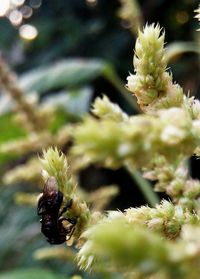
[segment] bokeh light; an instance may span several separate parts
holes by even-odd
[[[96,6],[98,1],[96,0],[86,0],[87,5],[93,7],[91,6]]]
[[[31,7],[35,9],[39,8],[41,6],[42,2],[42,0],[30,0],[30,2],[29,2]]]
[[[23,16],[23,18],[27,19],[31,17],[33,13],[33,11],[31,7],[26,5],[24,5],[20,10]]]
[[[38,34],[38,32],[36,28],[37,27],[33,27],[35,26],[28,24],[24,24],[26,25],[22,25],[19,29],[19,33],[20,37],[26,40],[32,40],[36,38]]]
[[[12,1],[10,2],[16,6],[20,6],[24,4],[25,0],[10,0]]]
[[[33,14],[33,9],[37,9],[41,6],[42,2],[42,0],[28,0],[30,1],[22,0],[0,0],[0,17],[7,17],[12,25],[19,28],[19,33],[20,37],[26,40],[32,40],[36,38],[38,34],[37,30],[33,25],[25,24],[25,20],[30,18]],[[95,0],[88,0],[91,1],[97,1]]]
[[[22,14],[21,12],[17,10],[13,10],[9,15],[9,19],[11,23],[15,26],[19,26],[22,22],[23,19]]]
[[[185,11],[178,11],[176,14],[176,21],[180,24],[186,24],[184,23],[188,22],[189,18],[189,16],[187,12]]]
[[[8,0],[0,0],[0,17],[1,17],[5,16],[8,11],[9,11],[10,5],[10,1]]]

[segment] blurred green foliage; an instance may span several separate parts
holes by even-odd
[[[34,11],[33,16],[24,22],[32,24],[37,27],[39,34],[33,42],[26,42],[20,39],[17,28],[13,27],[6,18],[0,18],[0,51],[20,77],[20,83],[28,94],[37,92],[39,99],[44,102],[57,100],[58,106],[62,107],[50,127],[50,131],[54,133],[59,127],[68,122],[78,121],[81,115],[88,111],[92,99],[103,92],[107,94],[112,101],[116,101],[128,112],[134,111],[127,102],[124,84],[129,71],[133,71],[132,60],[133,48],[135,39],[124,22],[120,20],[117,14],[120,7],[120,2],[116,0],[99,0],[96,5],[89,5],[88,1],[80,0],[69,1],[71,0],[48,1],[44,0],[40,8]],[[38,220],[34,209],[15,205],[13,197],[17,190],[25,190],[27,186],[23,184],[0,188],[0,255],[1,269],[7,272],[0,274],[0,279],[46,278],[51,279],[55,278],[55,274],[50,272],[56,271],[56,279],[64,278],[60,273],[71,275],[75,272],[75,267],[69,264],[53,260],[45,262],[37,262],[32,259],[32,253],[35,249],[47,245],[40,236]],[[177,0],[173,1],[161,0],[144,1],[140,0],[139,4],[145,22],[158,22],[166,29],[167,42],[182,41],[197,41],[197,35],[195,31],[198,23],[193,19],[194,15],[193,10],[198,6],[198,1],[192,0]],[[198,77],[199,67],[195,54],[186,55],[174,54],[171,63],[175,79],[188,90],[189,88],[198,95],[199,83]],[[14,123],[10,112],[0,116],[0,143],[26,136],[25,130]],[[27,158],[22,158],[18,161],[6,155],[0,155],[0,164],[7,162],[2,169],[9,169]],[[7,271],[9,270],[24,267],[34,267],[34,269]],[[33,192],[36,185],[32,185],[26,190]],[[39,267],[48,267],[49,271],[39,269]],[[66,98],[62,100],[62,93]],[[77,117],[76,112],[80,112]]]
[[[26,134],[23,128],[19,127],[19,124],[18,126],[14,120],[13,122],[13,115],[12,113],[8,113],[3,115],[0,117],[0,131],[1,129],[0,138],[0,142],[4,142],[10,140],[14,139],[12,138],[17,138],[24,137]],[[9,126],[9,130],[8,128]]]
[[[0,274],[0,279],[28,279],[26,278],[33,279],[62,279],[66,278],[66,277],[59,275],[56,274],[49,271],[43,269],[39,269],[35,268],[36,269],[21,269],[10,272],[6,272],[1,275]]]

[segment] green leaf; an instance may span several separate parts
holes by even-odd
[[[88,87],[84,87],[77,89],[70,90],[69,92],[65,91],[62,91],[46,97],[43,100],[46,105],[52,105],[57,107],[62,108],[68,113],[73,114],[77,116],[81,116],[89,110],[92,97],[92,88],[87,86]]]
[[[193,52],[199,54],[200,54],[200,50],[199,46],[195,43],[191,42],[176,42],[174,43],[168,44],[166,50],[166,58],[168,62],[170,61],[177,56],[182,55],[184,53],[189,52]]]
[[[19,124],[18,126],[17,124],[13,119],[13,115],[12,113],[8,113],[3,115],[0,117],[0,132],[1,130],[0,137],[0,143],[7,141],[12,140],[23,137],[26,135],[25,129],[24,131]]]
[[[67,279],[66,276],[63,276],[59,274],[56,274],[50,271],[45,269],[33,268],[28,268],[24,269],[16,269],[16,270],[3,273],[0,274],[0,279]]]
[[[0,143],[2,143],[6,142],[10,140],[13,140],[26,136],[26,132],[22,129],[20,125],[16,125],[18,124],[13,120],[13,115],[12,113],[8,113],[3,115],[0,117],[0,132],[1,130],[0,137]],[[0,165],[1,165],[15,158],[16,157],[11,154],[0,154]]]
[[[73,59],[68,59],[48,66],[39,68],[22,75],[19,81],[21,86],[28,92],[32,91],[36,91],[39,93],[43,93],[50,90],[61,88],[66,86],[69,87],[77,87],[83,84],[91,81],[102,74],[103,71],[106,66],[106,63],[100,60]]]
[[[109,81],[130,104],[135,110],[139,110],[134,99],[125,87],[125,84],[121,81],[112,65],[102,60],[94,59],[68,59],[49,65],[45,67],[41,67],[24,74],[20,77],[19,82],[23,89],[27,92],[36,92],[40,94],[44,93],[50,90],[54,90],[59,89],[64,87],[71,88],[77,88],[82,86],[90,82],[96,78],[102,76]]]

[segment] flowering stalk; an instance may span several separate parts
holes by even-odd
[[[42,248],[38,249],[34,252],[34,258],[37,260],[41,260],[54,259],[54,258],[67,261],[73,261],[75,257],[75,252],[71,249],[67,249],[64,247],[50,247],[46,248]]]
[[[195,16],[198,20],[199,22],[200,20],[200,6],[199,4],[199,8],[195,10],[196,14],[196,16]],[[199,31],[200,31],[200,29],[196,30]]]
[[[183,109],[179,108],[172,108],[156,112],[153,116],[143,115],[129,117],[126,121],[119,122],[113,121],[109,118],[97,120],[90,117],[86,118],[82,124],[77,127],[74,132],[75,144],[73,151],[74,154],[81,155],[91,163],[100,162],[106,166],[115,168],[127,163],[132,165],[136,168],[144,167],[150,164],[155,156],[159,154],[165,156],[167,161],[172,162],[177,160],[177,153],[181,153],[186,157],[192,155],[200,140],[200,130],[196,122],[191,120],[189,113]]]
[[[78,259],[80,267],[84,269],[96,268],[96,264],[102,264],[108,257],[112,260],[108,262],[107,268],[114,265],[120,272],[120,267],[129,271],[136,269],[140,273],[153,273],[158,269],[170,270],[173,265],[178,263],[174,257],[178,245],[173,242],[164,241],[160,236],[171,240],[177,238],[182,238],[182,230],[185,229],[185,225],[195,226],[199,225],[199,219],[197,215],[185,210],[180,206],[174,206],[171,202],[164,201],[153,209],[147,206],[143,206],[139,208],[128,208],[125,213],[114,211],[110,211],[107,217],[90,227],[82,234],[87,240],[81,249],[78,254]],[[180,265],[185,264],[185,257],[187,257],[187,251],[185,255],[181,255],[179,259]],[[195,260],[198,260],[198,256],[200,252],[198,248],[195,254]],[[199,239],[196,239],[196,243],[199,247]],[[166,253],[164,258],[162,253]],[[189,245],[188,242],[183,245]]]
[[[20,155],[21,156],[27,154],[31,152],[36,152],[41,150],[41,149],[53,144],[53,140],[54,140],[50,133],[47,131],[39,133],[34,133],[30,134],[25,138],[15,140],[7,142],[8,143],[2,143],[0,147],[0,153],[3,154],[15,154],[19,156]]]
[[[155,186],[155,190],[161,192],[166,192],[168,196],[170,196],[174,203],[181,205],[186,208],[190,209],[191,211],[195,210],[198,211],[200,206],[198,200],[200,193],[200,184],[199,180],[195,180],[190,177],[184,160],[180,161],[177,161],[178,165],[176,164],[169,164],[163,156],[158,156],[154,161],[154,165],[153,169],[147,170],[144,169],[144,174],[145,178],[156,181]]]
[[[100,97],[96,98],[93,104],[92,110],[91,110],[93,114],[102,119],[107,119],[112,120],[117,122],[121,122],[126,121],[129,119],[128,115],[124,112],[122,110],[118,105],[111,102],[107,96],[103,95],[103,96],[101,99]]]
[[[26,164],[19,165],[12,169],[6,172],[2,179],[4,184],[8,185],[11,184],[17,183],[22,181],[30,183],[33,182],[37,184],[41,185],[42,179],[41,181],[41,177],[40,170],[41,172],[41,167],[37,159],[38,158],[32,158],[26,162]]]
[[[32,130],[30,131],[35,131],[35,132],[43,130],[45,126],[45,119],[41,119],[38,115],[38,110],[36,106],[25,98],[23,90],[19,87],[16,81],[16,77],[14,73],[10,71],[8,65],[4,62],[2,58],[0,60],[0,85],[10,96],[15,102],[17,106],[18,113],[23,115],[23,120],[24,120],[26,125],[24,125],[28,127]]]
[[[172,78],[166,70],[167,64],[166,64],[164,44],[164,35],[158,25],[147,25],[143,32],[139,32],[139,37],[136,43],[136,48],[134,60],[136,74],[128,77],[128,87],[136,95],[139,103],[144,111],[148,112],[148,114],[128,117],[116,104],[112,104],[105,96],[101,99],[98,97],[94,103],[92,111],[99,119],[86,118],[81,126],[75,129],[74,135],[76,144],[72,152],[77,156],[82,156],[84,162],[91,163],[99,162],[108,167],[115,168],[121,166],[130,166],[131,171],[135,169],[145,168],[149,171],[144,175],[152,180],[157,180],[156,186],[156,190],[161,191],[166,191],[176,204],[181,202],[184,206],[189,206],[191,210],[198,207],[194,198],[190,199],[186,193],[189,184],[190,192],[194,192],[197,200],[199,193],[198,182],[193,181],[189,177],[184,178],[178,166],[189,157],[194,154],[200,154],[199,150],[200,136],[200,105],[199,101],[192,98],[185,97],[181,88],[172,82]],[[164,163],[161,163],[161,171],[159,171],[158,161],[163,157]],[[154,173],[153,179],[148,174]],[[150,197],[151,204],[156,204]],[[157,94],[149,94],[150,91]],[[181,177],[181,184],[179,177]]]
[[[70,142],[72,138],[73,126],[69,125],[65,125],[56,133],[58,134],[53,134],[48,131],[45,131],[37,133],[31,133],[25,138],[14,140],[4,143],[3,142],[0,146],[0,153],[5,154],[14,154],[22,156],[23,155],[28,154],[32,152],[40,152],[43,148],[47,148],[49,146],[53,145],[57,146],[61,148],[66,144]]]
[[[100,266],[113,269],[127,274],[130,278],[172,278],[176,277],[188,279],[200,277],[198,268],[200,255],[199,230],[200,221],[199,217],[200,207],[199,199],[200,189],[199,182],[189,177],[184,161],[194,153],[198,154],[200,141],[200,103],[192,98],[184,97],[182,89],[178,85],[173,84],[171,75],[166,71],[166,65],[164,45],[164,35],[157,25],[145,26],[144,33],[140,32],[136,45],[136,54],[134,60],[136,73],[128,78],[128,87],[136,96],[140,107],[148,114],[128,117],[117,105],[112,104],[106,97],[95,101],[92,111],[99,119],[87,117],[82,124],[75,129],[75,145],[73,149],[73,154],[80,156],[86,161],[92,163],[97,162],[109,167],[115,168],[123,165],[128,166],[132,169],[144,169],[146,178],[157,181],[155,186],[157,191],[165,191],[171,198],[173,202],[164,201],[151,208],[147,206],[127,209],[124,213],[115,211],[111,212],[97,223],[89,227],[82,236],[86,240],[79,252],[77,259],[81,268],[90,270]]]
[[[184,227],[179,241],[175,242],[168,240],[163,241],[159,234],[151,232],[143,227],[137,226],[133,226],[125,221],[123,217],[119,215],[113,219],[107,219],[85,231],[84,235],[88,240],[81,249],[78,255],[79,266],[84,269],[91,269],[91,267],[102,264],[107,267],[113,267],[115,270],[132,274],[133,278],[155,278],[151,275],[165,274],[165,278],[174,278],[178,275],[178,278],[198,278],[200,262],[200,246],[198,234],[199,234],[199,228],[188,225]],[[133,274],[138,275],[140,277],[134,277]],[[191,233],[195,233],[195,235],[189,234]]]
[[[73,234],[72,240],[78,240],[82,232],[88,224],[90,222],[91,216],[89,209],[84,201],[80,201],[76,194],[76,182],[74,178],[70,173],[68,164],[65,155],[59,152],[57,148],[50,147],[47,151],[43,151],[43,155],[40,159],[43,169],[43,178],[45,182],[51,177],[55,178],[58,186],[58,190],[62,192],[64,197],[63,202],[64,207],[68,201],[72,199],[72,205],[70,209],[66,213],[68,218],[75,218],[77,221],[74,233]],[[68,243],[71,244],[71,241]]]
[[[147,206],[143,206],[139,208],[130,208],[126,210],[125,216],[126,220],[134,226],[146,226],[150,230],[158,233],[165,236],[165,238],[171,239],[175,239],[179,237],[182,229],[182,226],[186,224],[196,225],[200,224],[199,218],[197,214],[193,212],[191,213],[187,208],[185,209],[180,205],[174,205],[170,202],[164,200],[154,208],[151,208]]]
[[[116,104],[112,104],[107,97],[96,99],[92,111],[96,118],[89,116],[74,130],[75,145],[71,153],[86,163],[100,163],[105,166],[115,168],[122,166],[128,166],[130,170],[143,169],[147,178],[157,181],[155,186],[157,190],[166,192],[170,197],[172,201],[165,200],[153,207],[143,206],[139,208],[128,208],[125,212],[113,211],[103,215],[97,212],[90,213],[85,203],[78,199],[76,193],[76,182],[69,173],[67,161],[63,154],[52,148],[45,151],[41,161],[44,169],[43,176],[45,180],[53,176],[56,180],[60,191],[64,194],[65,202],[72,198],[73,204],[68,213],[71,217],[78,217],[78,222],[74,235],[75,240],[80,240],[77,258],[80,268],[87,270],[92,270],[96,268],[100,270],[113,270],[125,274],[127,278],[154,279],[190,278],[198,279],[200,271],[200,215],[200,183],[189,176],[184,163],[194,153],[198,154],[200,142],[200,103],[192,98],[184,97],[182,89],[172,82],[172,77],[166,70],[166,65],[164,45],[164,35],[158,26],[148,24],[140,34],[136,44],[136,54],[134,60],[136,71],[128,80],[128,87],[136,95],[139,105],[146,114],[135,116],[128,116]]]
[[[136,43],[134,59],[133,61],[135,69],[135,75],[131,74],[127,79],[128,81],[127,86],[130,91],[136,96],[138,104],[142,110],[146,112],[155,110],[163,108],[168,108],[174,106],[180,107],[183,102],[183,91],[181,87],[177,84],[173,84],[172,80],[172,76],[166,71],[167,67],[165,55],[164,42],[165,33],[160,29],[159,25],[146,25],[142,33],[140,30]]]

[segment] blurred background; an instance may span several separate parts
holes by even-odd
[[[130,72],[134,71],[132,63],[134,46],[138,28],[147,23],[159,23],[165,30],[166,36],[168,61],[175,81],[183,87],[186,94],[195,95],[198,99],[200,94],[199,63],[197,53],[199,49],[199,34],[196,30],[198,26],[194,11],[198,7],[199,1],[195,0],[176,0],[172,1],[162,0],[137,1],[131,0],[59,0],[55,1],[35,0],[0,0],[0,53],[5,65],[0,66],[0,171],[1,175],[0,202],[0,279],[25,278],[36,279],[70,278],[74,275],[80,275],[86,278],[117,278],[117,275],[100,274],[92,275],[79,271],[72,259],[73,255],[60,248],[56,257],[56,250],[47,252],[43,249],[43,254],[36,254],[37,249],[48,248],[48,244],[40,233],[40,226],[34,205],[35,198],[34,193],[42,191],[38,175],[38,166],[32,163],[43,147],[56,142],[65,153],[73,142],[58,139],[66,125],[72,125],[80,121],[82,116],[89,111],[93,100],[104,93],[114,102],[118,103],[129,115],[138,113],[125,88],[126,78]],[[124,169],[114,170],[105,169],[98,166],[89,166],[78,171],[78,177],[81,187],[88,192],[92,192],[101,186],[114,184],[118,186],[118,190],[113,192],[113,199],[105,205],[105,209],[124,209],[130,206],[138,206],[147,202],[131,177]],[[18,77],[17,86],[23,89],[23,93],[30,102],[37,115],[48,115],[49,111],[44,109],[54,106],[52,122],[38,131],[31,130],[15,121],[16,116],[21,111],[12,104],[18,102],[6,86],[1,76],[6,67],[6,62]],[[38,141],[36,147],[21,144],[16,144],[16,139],[29,141],[33,133]],[[198,161],[191,159],[191,172],[194,177],[199,177],[198,171],[199,165]],[[56,138],[49,142],[42,136],[48,133]],[[25,177],[24,172],[31,177]]]

